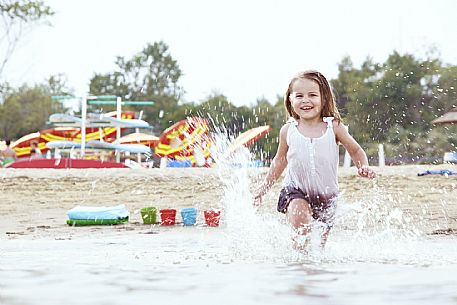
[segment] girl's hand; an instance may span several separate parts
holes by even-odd
[[[262,203],[263,196],[265,195],[266,191],[264,186],[262,186],[259,188],[254,192],[253,193],[252,200],[253,198],[252,204],[257,207],[261,205]]]
[[[263,194],[259,191],[258,191],[254,193],[253,198],[253,205],[256,206],[260,206],[262,204]]]
[[[370,179],[374,179],[376,177],[376,173],[368,166],[360,166],[362,167],[358,168],[358,173],[361,177],[365,177]]]
[[[254,191],[252,192],[253,196],[253,205],[257,207],[261,205],[263,200],[263,196],[267,193],[269,188],[266,183],[264,183]]]

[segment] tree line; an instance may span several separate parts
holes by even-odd
[[[454,110],[457,104],[457,67],[443,63],[432,50],[425,59],[416,58],[413,54],[402,54],[394,51],[388,57],[384,63],[376,63],[368,57],[360,67],[355,67],[349,57],[344,57],[338,66],[338,77],[331,81],[336,92],[338,105],[342,112],[353,136],[368,149],[368,154],[375,157],[375,150],[378,143],[385,143],[387,155],[393,158],[392,162],[431,162],[441,156],[447,151],[455,151],[457,143],[456,130],[454,125],[434,126],[431,121],[449,111]]]

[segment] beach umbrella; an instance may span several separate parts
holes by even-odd
[[[179,160],[189,159],[194,165],[196,161],[196,154],[200,156],[207,157],[210,155],[209,148],[212,145],[208,135],[208,124],[206,119],[195,117],[191,117],[189,118],[178,122],[168,128],[160,135],[159,142],[155,148],[155,154],[160,157],[170,157]]]
[[[453,124],[457,123],[457,109],[453,109],[453,110],[446,113],[440,117],[432,121],[433,124]]]
[[[231,153],[244,146],[246,147],[251,145],[257,141],[260,138],[264,136],[272,129],[269,125],[264,125],[266,126],[261,126],[250,129],[240,134],[231,144],[228,149],[228,153]]]

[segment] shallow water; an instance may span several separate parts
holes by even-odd
[[[457,238],[444,236],[431,239],[419,239],[395,248],[385,249],[385,253],[373,253],[334,236],[329,242],[325,253],[302,255],[296,252],[279,250],[268,253],[240,253],[226,236],[227,228],[180,228],[170,231],[164,231],[158,234],[97,239],[63,240],[11,240],[2,242],[0,262],[0,304],[136,304],[143,302],[176,304],[180,303],[205,304],[428,304],[457,304]]]

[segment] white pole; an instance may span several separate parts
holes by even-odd
[[[163,157],[160,159],[160,163],[159,167],[162,168],[166,168],[167,166],[167,157],[165,157],[167,156]]]
[[[116,102],[116,116],[120,121],[122,113],[121,112],[121,106],[122,102],[121,97],[117,97]],[[119,143],[119,140],[121,136],[121,130],[120,126],[117,127],[116,138],[116,143],[120,144]],[[115,152],[116,156],[116,162],[120,162],[120,153],[117,149]]]
[[[344,161],[343,167],[345,168],[349,168],[351,165],[351,158],[347,150],[345,150]]]
[[[347,150],[345,150],[344,160],[343,167],[345,168],[349,168],[351,165],[351,158]],[[348,132],[349,127],[350,126],[345,126],[345,127]]]
[[[385,156],[383,144],[379,144],[378,147],[378,151],[379,165],[380,167],[385,166]]]
[[[87,106],[87,101],[85,96],[83,96],[81,102],[81,112],[82,110],[81,119],[81,158],[83,159],[85,155],[86,139],[86,126]]]
[[[141,166],[141,153],[138,153],[137,156],[137,161]],[[141,120],[142,119],[143,111],[142,109],[139,114],[138,120],[139,119]],[[137,133],[139,133],[139,128],[136,128],[135,131]]]

